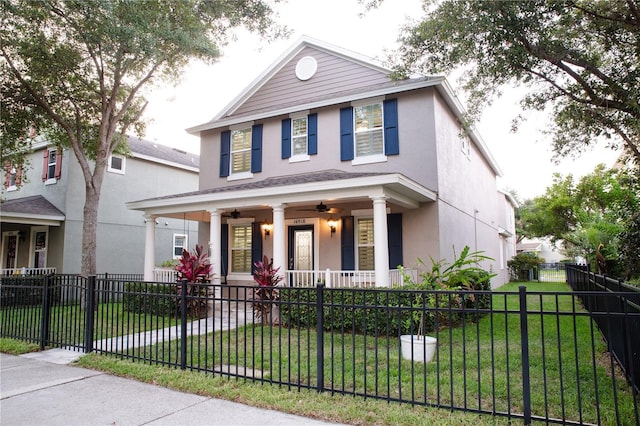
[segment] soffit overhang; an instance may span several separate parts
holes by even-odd
[[[306,205],[323,201],[337,201],[344,202],[369,199],[376,197],[385,197],[387,202],[407,208],[418,208],[421,203],[432,202],[438,198],[436,193],[398,173],[384,174],[367,173],[353,174],[343,172],[328,179],[309,180],[297,183],[295,182],[283,185],[278,177],[255,183],[201,191],[126,203],[129,209],[143,211],[147,214],[162,216],[180,214],[187,212],[258,208],[269,208],[279,205],[289,207]],[[292,177],[281,178],[290,180]]]

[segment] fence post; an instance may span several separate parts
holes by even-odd
[[[89,353],[93,351],[94,329],[94,312],[96,307],[95,304],[95,295],[96,275],[90,275],[87,280],[86,293],[85,320],[85,347],[84,352]]]
[[[41,319],[40,330],[40,351],[44,350],[47,343],[49,339],[50,319],[51,304],[49,292],[49,289],[51,285],[51,275],[47,275],[44,277],[43,290]]]
[[[321,393],[324,389],[324,355],[323,357],[324,349],[323,316],[324,294],[324,283],[318,283],[317,286],[316,320],[317,348],[316,352],[317,358],[317,391]]]
[[[523,403],[524,425],[530,425],[532,421],[531,406],[530,374],[529,365],[529,346],[528,335],[527,312],[527,301],[526,286],[519,286],[520,310],[521,342],[522,373],[523,379],[522,383],[523,387]]]
[[[180,349],[181,357],[181,369],[186,371],[187,345],[187,339],[186,341],[187,333],[187,280],[183,279],[181,282],[181,345]]]

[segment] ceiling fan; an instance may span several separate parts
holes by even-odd
[[[337,213],[342,210],[341,209],[335,208],[330,208],[330,207],[326,205],[321,201],[320,203],[316,205],[313,209],[299,209],[299,211],[311,211],[321,213],[326,213],[330,214]]]
[[[241,215],[241,213],[235,209],[233,209],[235,210],[228,214],[224,214],[221,216],[226,217],[230,217],[234,219],[236,219],[240,217]]]

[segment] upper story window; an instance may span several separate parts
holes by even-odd
[[[44,153],[42,179],[45,184],[49,184],[56,183],[60,179],[61,175],[62,153],[62,149],[46,149]]]
[[[292,155],[295,156],[308,155],[307,123],[308,125],[307,116],[304,117],[294,118],[291,123],[292,127]]]
[[[17,168],[12,165],[11,162],[7,162],[5,169],[5,180],[4,187],[5,185],[5,190],[10,191],[14,191],[18,189],[21,185],[22,173],[22,169],[19,167]]]
[[[236,130],[231,131],[231,174],[234,174],[246,172],[250,172],[251,168],[251,128]]]
[[[294,113],[289,118],[282,120],[282,159],[289,159],[290,162],[304,161],[308,161],[311,155],[317,155],[317,113],[308,114],[308,111]]]
[[[464,154],[468,157],[470,156],[470,141],[469,137],[466,133],[462,133],[464,134],[461,134],[459,138],[460,138],[461,149]]]
[[[340,109],[341,153],[341,161],[351,160],[353,165],[385,161],[389,155],[399,155],[397,99],[382,100],[381,98],[355,102],[349,107]]]
[[[221,132],[220,173],[220,177],[226,177],[230,180],[247,178],[252,177],[252,173],[260,172],[262,161],[262,124],[255,125],[249,124],[234,126],[229,130]]]
[[[114,154],[109,157],[107,170],[114,173],[125,174],[125,162],[126,158],[123,156]]]
[[[383,112],[382,102],[354,107],[354,116],[355,158],[372,155],[384,155],[383,134]]]

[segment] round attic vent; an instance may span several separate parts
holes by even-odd
[[[295,71],[296,77],[300,80],[304,81],[308,80],[313,77],[317,70],[317,62],[314,57],[309,56],[305,56],[299,60],[296,66]]]

